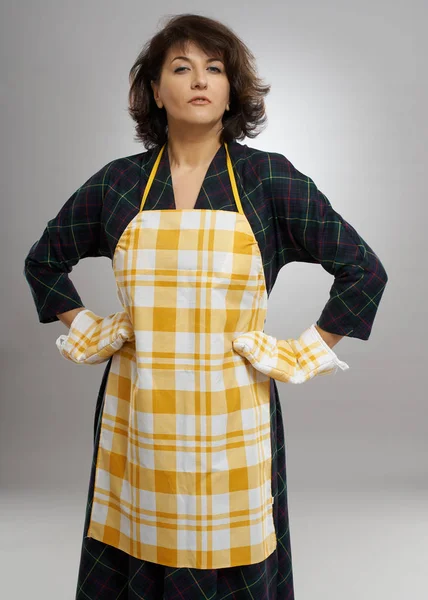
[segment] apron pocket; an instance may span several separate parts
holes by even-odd
[[[59,336],[56,341],[57,348],[63,357],[78,364],[98,364],[106,361],[128,341],[133,341],[135,337],[132,324],[126,312],[124,311],[114,313],[104,318],[97,315],[87,308],[77,314],[70,326],[68,334]]]
[[[298,339],[279,340],[261,331],[254,331],[243,334],[233,340],[232,345],[234,350],[249,361],[257,370],[281,382],[299,384],[309,380],[318,375],[336,374],[338,368],[345,370],[349,368],[347,364],[339,359],[336,354],[325,342],[313,324],[301,334]]]

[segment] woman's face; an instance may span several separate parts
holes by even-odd
[[[210,128],[219,123],[219,130],[222,125],[221,121],[229,101],[230,87],[223,62],[208,55],[192,42],[189,42],[184,53],[179,51],[175,48],[170,48],[163,65],[159,82],[151,82],[155,100],[158,106],[166,109],[169,129],[179,127],[206,127]],[[204,95],[211,101],[207,104],[193,104],[189,101],[195,96]]]

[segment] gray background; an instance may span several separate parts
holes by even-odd
[[[144,42],[162,26],[162,17],[179,12],[194,12],[223,20],[244,40],[256,56],[259,74],[273,87],[267,98],[268,127],[256,138],[243,140],[249,146],[284,154],[299,170],[311,177],[341,215],[350,222],[379,255],[390,277],[369,341],[344,338],[334,349],[351,369],[301,385],[279,384],[286,438],[289,507],[296,600],[426,599],[428,558],[427,475],[426,313],[427,277],[426,263],[427,83],[426,2],[315,1],[246,3],[216,2],[75,2],[27,0],[1,3],[1,193],[2,203],[1,420],[1,594],[9,598],[72,599],[74,595],[91,462],[94,409],[104,366],[80,367],[62,359],[54,343],[66,329],[62,322],[40,325],[23,270],[25,256],[46,225],[75,190],[109,160],[145,150],[133,140],[134,125],[127,113],[128,72]],[[271,295],[265,331],[279,339],[295,337],[318,318],[328,298],[332,277],[318,265],[293,263],[282,270]],[[74,269],[71,276],[86,306],[101,315],[120,310],[110,260],[87,258]]]

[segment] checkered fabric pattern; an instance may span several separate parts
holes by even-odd
[[[269,400],[269,378],[261,374],[233,350],[232,339],[252,327],[263,328],[267,307],[267,296],[260,253],[247,218],[238,211],[141,211],[125,231],[117,246],[113,264],[120,297],[127,301],[135,336],[135,350],[126,346],[114,356],[107,385],[92,513],[88,535],[117,547],[134,556],[169,566],[203,568],[216,568],[261,562],[274,550],[276,543],[272,512]]]
[[[133,341],[135,338],[131,321],[125,311],[116,312],[104,318],[87,309],[78,312],[70,325],[68,334],[59,336],[56,341],[57,348],[63,357],[78,364],[98,364],[106,361],[128,341]]]
[[[233,342],[233,349],[247,359],[259,371],[273,378],[286,383],[301,384],[318,375],[336,374],[338,369],[347,370],[349,365],[339,359],[335,352],[328,346],[319,333],[313,323],[296,339],[279,340],[261,331],[249,332],[238,337]]]
[[[105,398],[105,386],[111,363],[111,359],[107,364],[99,393],[94,418],[94,449],[88,493],[86,512],[76,590],[76,600],[184,600],[270,600],[294,600],[294,590],[290,525],[289,521],[285,434],[280,400],[275,380],[271,379],[271,395],[270,410],[271,426],[273,515],[278,544],[273,553],[265,560],[255,564],[215,569],[174,568],[138,559],[115,547],[86,536],[92,505],[97,449],[99,445],[101,419]]]

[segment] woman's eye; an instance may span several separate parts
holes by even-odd
[[[184,67],[179,67],[174,70],[174,72],[181,72],[182,70],[188,68],[186,67],[182,66]],[[221,72],[221,69],[218,69],[220,68],[213,66],[208,67],[211,69],[215,69],[218,71],[216,72]]]

